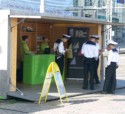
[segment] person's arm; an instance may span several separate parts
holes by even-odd
[[[109,51],[109,52],[107,65],[108,67],[111,63],[111,62],[113,54],[112,50]]]
[[[57,48],[59,44],[55,42],[53,48],[54,53],[56,50],[57,52]]]
[[[99,50],[97,46],[95,46],[95,59],[98,60],[99,56]]]
[[[83,44],[81,50],[81,54],[83,55],[84,54],[85,44]]]
[[[99,51],[99,57],[101,55],[103,51],[100,47],[99,43],[96,43],[96,45]]]
[[[119,62],[119,53],[117,56],[117,61],[118,59],[117,64],[117,68],[118,68],[120,60]]]

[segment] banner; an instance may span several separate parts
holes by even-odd
[[[66,98],[67,102],[68,100],[68,98],[66,94],[66,91],[62,78],[58,65],[54,62],[53,62],[49,65],[45,78],[44,83],[42,89],[42,91],[39,98],[38,104],[40,104],[43,97],[44,99],[45,97],[45,102],[46,102],[48,95],[48,94],[52,80],[53,75],[54,77],[54,78],[56,85],[60,98],[61,104],[62,102],[62,98]]]

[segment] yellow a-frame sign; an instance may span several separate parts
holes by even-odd
[[[66,90],[62,79],[60,71],[58,65],[54,62],[52,62],[49,66],[47,71],[43,86],[42,91],[39,98],[38,104],[40,104],[43,97],[44,99],[45,97],[45,103],[47,99],[47,98],[51,83],[52,79],[53,75],[54,77],[54,78],[56,85],[60,98],[61,103],[63,103],[62,100],[62,98],[66,98],[66,99],[68,103],[68,96],[66,94]]]

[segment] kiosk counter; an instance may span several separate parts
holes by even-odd
[[[39,84],[43,83],[45,78],[47,69],[50,64],[50,63],[55,61],[55,55],[51,54],[45,54],[43,55],[25,55],[24,58],[23,74],[23,83],[26,84],[34,85],[35,84]]]

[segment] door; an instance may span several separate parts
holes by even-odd
[[[67,64],[68,68],[67,73],[68,73],[67,77],[70,78],[82,78],[83,80],[83,69],[84,71],[83,64],[83,58],[84,60],[83,56],[79,55],[80,51],[81,53],[81,48],[83,44],[83,43],[87,41],[89,36],[89,28],[83,27],[68,27],[68,34],[71,35],[71,40],[70,38],[69,45],[70,49],[72,49],[72,57],[68,58],[67,62],[68,66]]]

